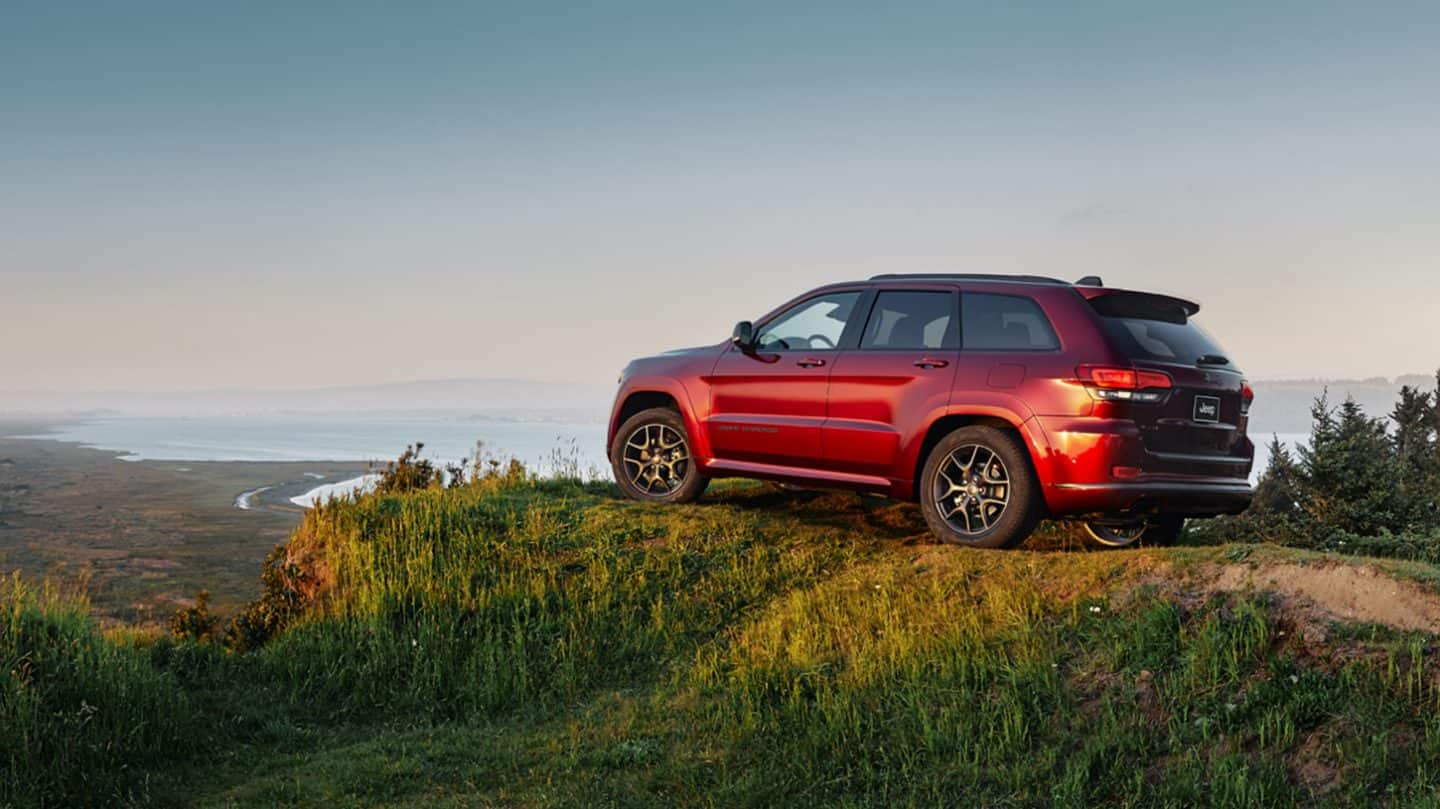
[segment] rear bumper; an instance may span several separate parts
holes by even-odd
[[[1050,447],[1048,478],[1043,481],[1047,505],[1055,516],[1076,516],[1159,513],[1199,516],[1241,513],[1249,505],[1254,493],[1248,481],[1254,447],[1242,435],[1233,456],[1149,452],[1134,421],[1120,419],[1039,417]]]
[[[1218,481],[1168,480],[1163,481],[1083,484],[1071,483],[1054,485],[1054,500],[1066,516],[1163,513],[1194,517],[1241,513],[1248,507],[1253,497],[1253,488],[1245,481],[1222,480]]]

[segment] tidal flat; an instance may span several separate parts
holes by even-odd
[[[286,540],[304,511],[290,501],[321,484],[353,479],[369,470],[370,463],[353,461],[248,462],[121,460],[121,454],[55,440],[0,437],[0,571],[34,580],[48,578],[62,587],[84,588],[97,618],[149,625],[166,621],[176,607],[190,603],[198,589],[209,590],[214,606],[225,611],[246,602],[257,592],[261,561],[273,546]],[[56,422],[0,420],[0,436],[45,434]],[[248,492],[247,509],[237,508],[237,499]]]

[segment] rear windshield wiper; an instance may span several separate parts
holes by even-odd
[[[1216,354],[1203,354],[1196,361],[1196,365],[1228,365],[1230,361],[1226,357]]]

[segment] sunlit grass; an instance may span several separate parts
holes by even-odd
[[[414,805],[854,805],[1197,806],[1426,804],[1440,777],[1440,702],[1429,635],[1337,628],[1324,646],[1300,642],[1286,612],[1262,596],[1182,596],[1183,583],[1215,564],[1310,560],[1314,555],[1244,545],[1091,553],[1054,528],[1017,553],[932,546],[914,507],[850,495],[775,491],[752,484],[721,484],[692,507],[654,508],[619,500],[609,484],[498,475],[473,485],[337,502],[308,514],[288,550],[312,595],[304,614],[259,651],[237,654],[213,646],[96,630],[81,604],[10,585],[0,647],[7,673],[0,729],[8,768],[1,803],[108,803],[126,799],[209,803]],[[1429,565],[1406,563],[1404,576],[1436,582]]]

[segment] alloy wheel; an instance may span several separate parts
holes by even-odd
[[[688,445],[684,436],[667,424],[649,423],[638,428],[627,438],[622,457],[626,474],[631,484],[639,491],[648,496],[664,497],[678,490],[684,483],[690,460]]]
[[[1090,537],[1099,544],[1106,547],[1117,548],[1127,547],[1140,541],[1145,535],[1147,530],[1151,527],[1149,523],[1141,521],[1128,524],[1111,524],[1091,522],[1085,524],[1085,528]]]
[[[1009,473],[1000,457],[992,450],[982,445],[966,445],[953,450],[938,467],[933,485],[934,501],[941,516],[952,529],[963,535],[974,536],[989,530],[1002,516],[1008,504],[1011,490]]]

